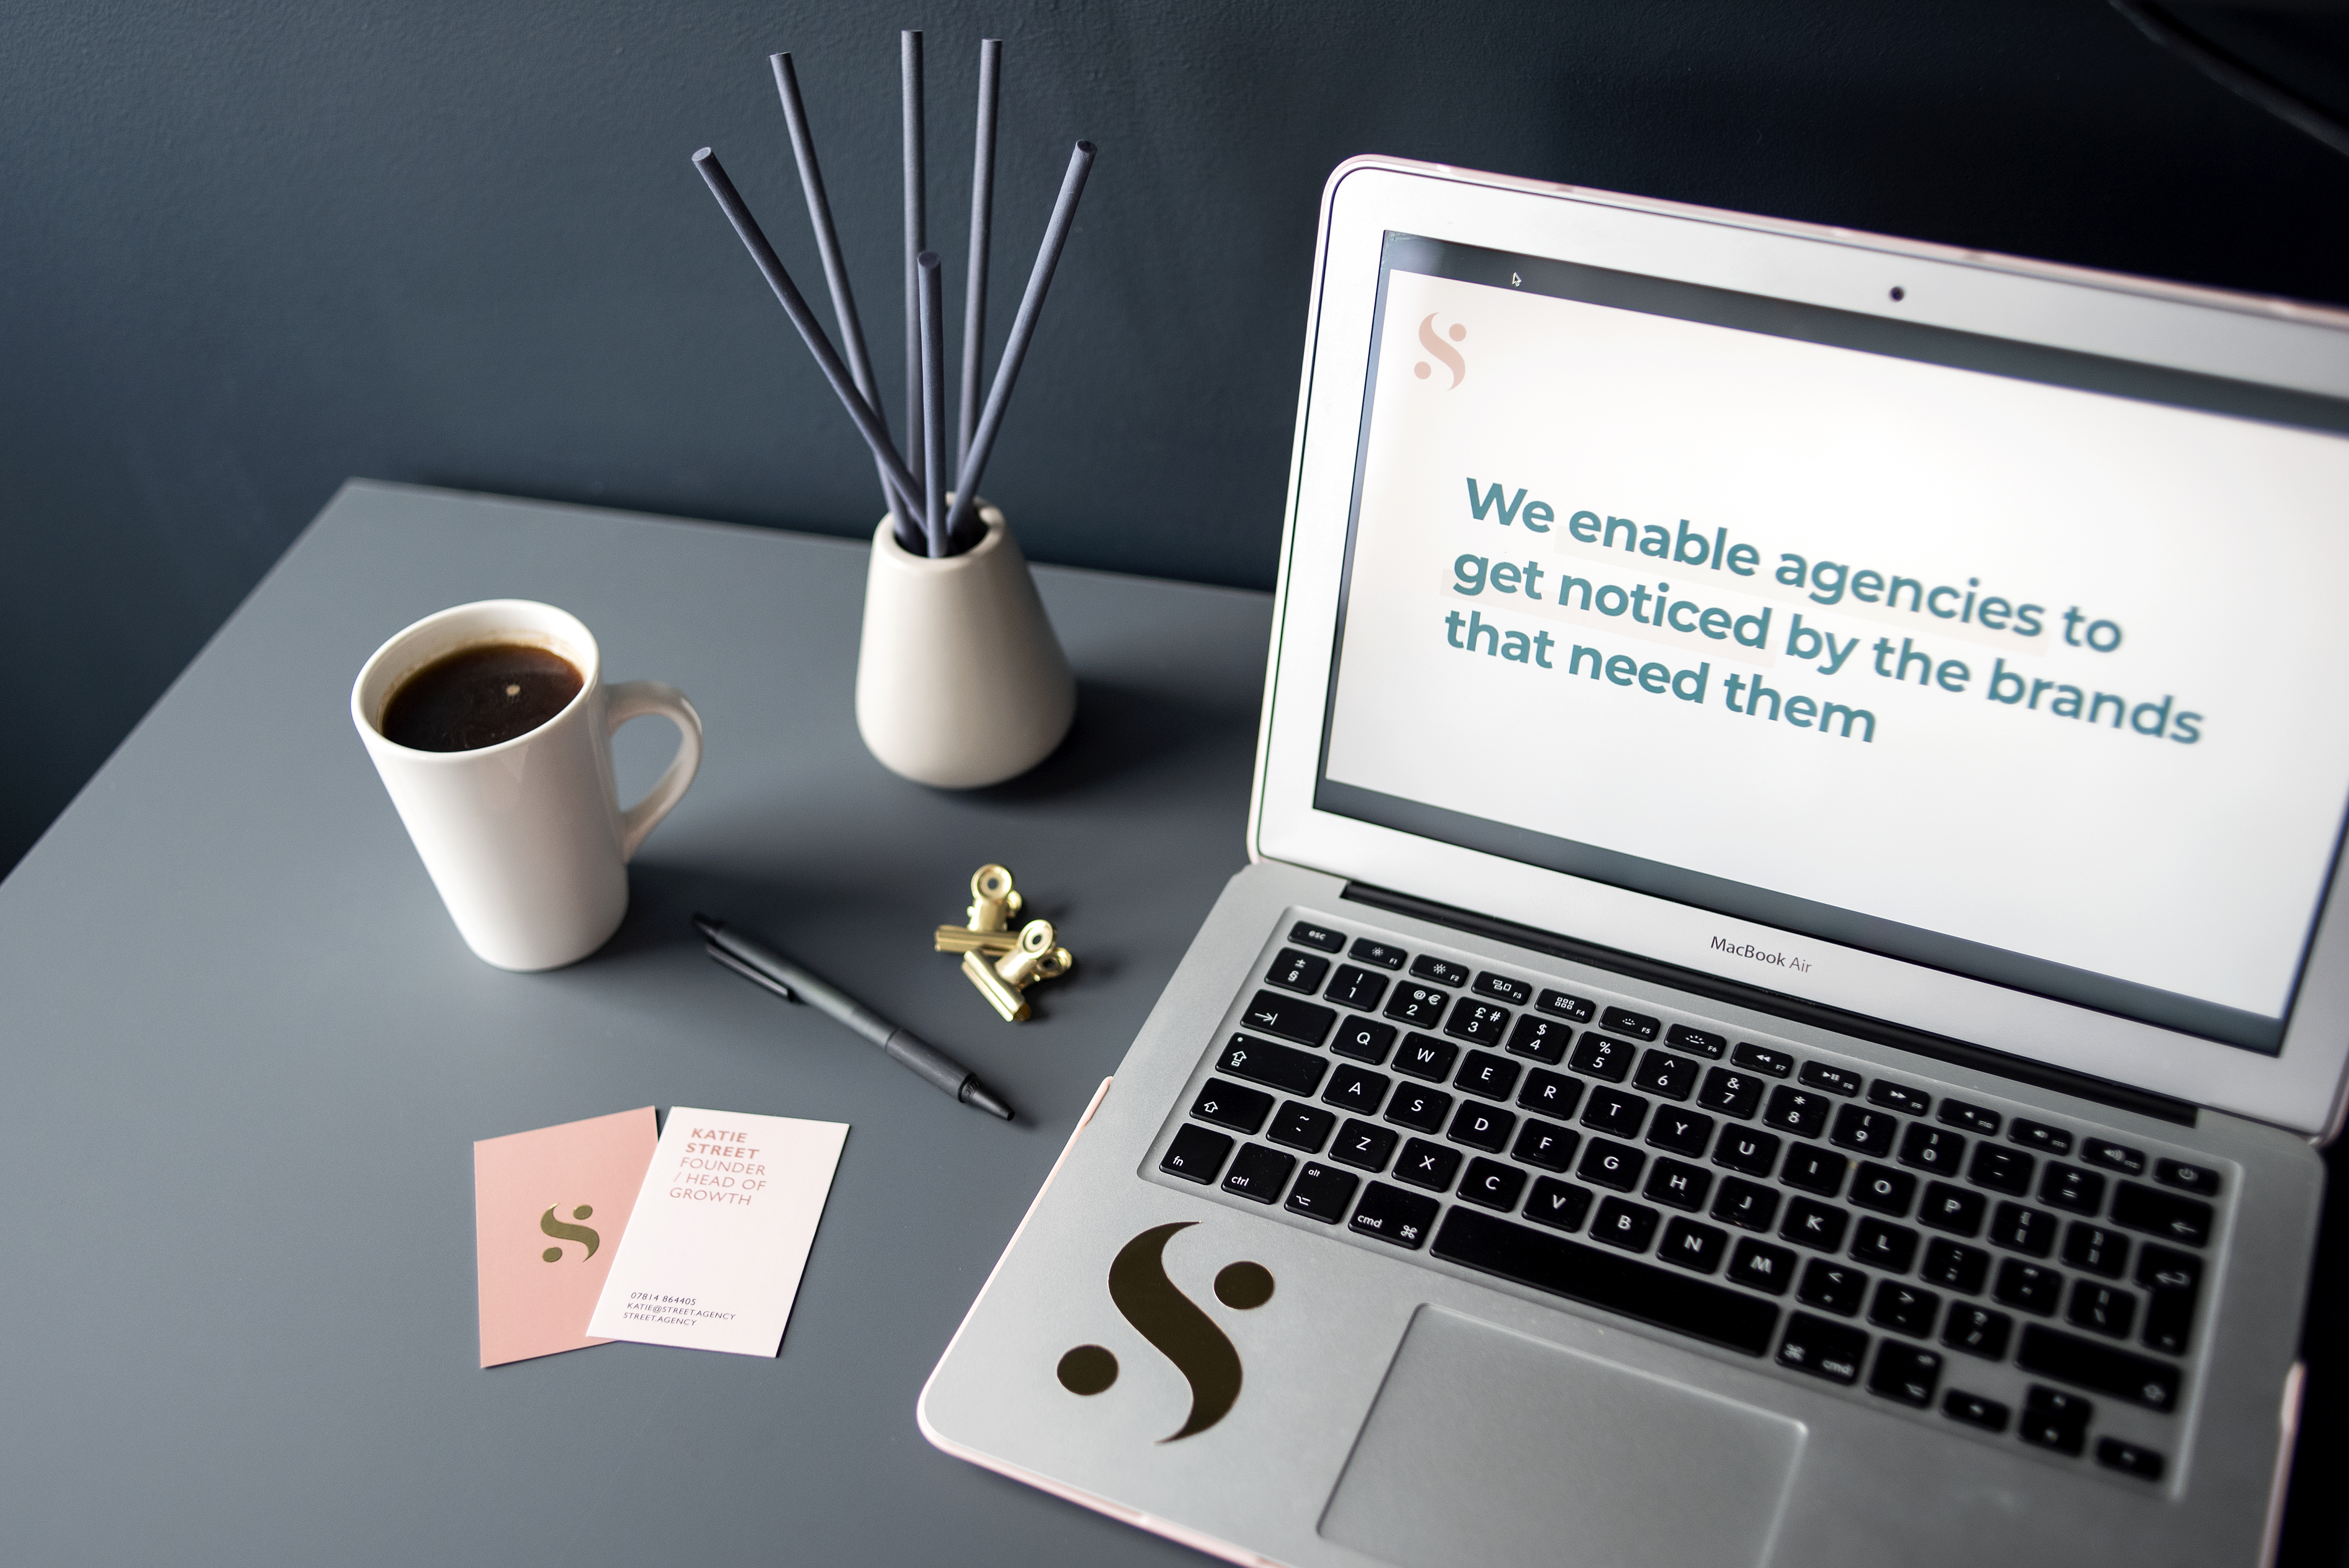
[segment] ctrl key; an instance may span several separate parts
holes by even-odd
[[[1776,1357],[1777,1364],[1846,1386],[1857,1382],[1868,1346],[1868,1336],[1863,1331],[1800,1312],[1792,1315]]]
[[[1295,1156],[1251,1143],[1244,1146],[1222,1184],[1225,1191],[1268,1205],[1275,1202],[1297,1161]]]
[[[1187,1122],[1177,1131],[1160,1161],[1160,1169],[1169,1174],[1204,1185],[1214,1181],[1234,1145],[1235,1139]]]

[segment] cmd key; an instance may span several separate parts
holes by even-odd
[[[1277,995],[1261,990],[1255,995],[1241,1019],[1245,1026],[1278,1037],[1309,1046],[1319,1046],[1336,1023],[1336,1013],[1330,1008]]]

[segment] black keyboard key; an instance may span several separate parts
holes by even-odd
[[[1919,1276],[1925,1281],[1964,1295],[1979,1294],[1986,1281],[1991,1254],[1986,1251],[1944,1239],[1935,1239],[1928,1244]]]
[[[1429,954],[1423,954],[1413,961],[1409,970],[1413,976],[1438,985],[1457,988],[1467,985],[1470,973],[1467,966]]]
[[[1643,1054],[1632,1080],[1636,1087],[1676,1102],[1687,1099],[1696,1088],[1700,1065],[1692,1059],[1658,1049],[1650,1049]]]
[[[1291,1100],[1283,1103],[1267,1135],[1270,1140],[1311,1154],[1320,1150],[1336,1123],[1335,1113]]]
[[[1865,1298],[1868,1276],[1857,1268],[1824,1258],[1814,1258],[1806,1264],[1795,1292],[1797,1302],[1846,1317],[1857,1315]]]
[[[1383,1063],[1397,1037],[1396,1026],[1358,1016],[1349,1016],[1341,1026],[1330,1047],[1334,1054],[1374,1065]]]
[[[1444,1081],[1460,1052],[1458,1046],[1424,1034],[1413,1032],[1405,1035],[1393,1063],[1394,1070],[1411,1077],[1434,1082]]]
[[[2017,1196],[2028,1193],[2035,1161],[2031,1155],[1985,1143],[1977,1146],[1969,1171],[1969,1179],[1977,1184]]]
[[[1546,1177],[1537,1179],[1523,1212],[1526,1218],[1553,1229],[1570,1232],[1580,1228],[1596,1196],[1588,1190]]]
[[[2215,1197],[2220,1191],[2220,1178],[2216,1171],[2166,1159],[2156,1160],[2153,1179],[2166,1185],[2205,1197]]]
[[[1928,1185],[1919,1216],[1920,1222],[1928,1227],[1971,1238],[1980,1233],[1989,1202],[1981,1194],[1938,1181]]]
[[[2150,1481],[2159,1481],[2165,1470],[2165,1458],[2157,1451],[2111,1437],[2101,1437],[2097,1442],[2094,1455],[2100,1465]]]
[[[1783,1079],[1794,1069],[1795,1061],[1790,1054],[1746,1043],[1741,1043],[1734,1047],[1731,1059],[1735,1065]]]
[[[2084,1451],[2086,1427],[2094,1408],[2089,1401],[2033,1385],[2028,1391],[2017,1434],[2025,1442],[2075,1457]]]
[[[1382,1011],[1383,1016],[1410,1026],[1433,1029],[1440,1025],[1450,1000],[1449,993],[1422,985],[1399,983]]]
[[[1659,1018],[1615,1006],[1609,1006],[1602,1011],[1599,1020],[1601,1026],[1642,1042],[1653,1042],[1656,1038],[1661,1026]]]
[[[1464,1157],[1460,1152],[1415,1137],[1403,1144],[1393,1172],[1395,1181],[1440,1192],[1448,1191],[1460,1169]]]
[[[2174,1355],[2184,1355],[2189,1341],[2201,1271],[2201,1260],[2191,1254],[2149,1243],[2140,1248],[2135,1282],[2147,1292],[2143,1342],[2150,1348]]]
[[[1369,1182],[1349,1222],[1349,1229],[1413,1251],[1424,1245],[1441,1206],[1435,1199],[1380,1182]]]
[[[1590,1091],[1581,1119],[1584,1125],[1616,1137],[1627,1139],[1636,1137],[1644,1122],[1649,1104],[1645,1099],[1612,1088],[1599,1087]]]
[[[1453,1080],[1453,1086],[1468,1093],[1496,1100],[1506,1100],[1515,1088],[1522,1070],[1518,1064],[1489,1052],[1473,1050],[1467,1053]]]
[[[1920,1408],[1930,1408],[1941,1371],[1942,1358],[1938,1352],[1889,1340],[1880,1342],[1868,1386],[1869,1392]]]
[[[1211,1078],[1191,1105],[1190,1116],[1246,1134],[1255,1134],[1262,1128],[1273,1107],[1273,1098],[1268,1094]]]
[[[2063,1277],[2053,1269],[2011,1258],[2002,1261],[1992,1295],[1999,1303],[2044,1316],[2052,1315],[2059,1303]]]
[[[1930,1336],[1938,1315],[1940,1298],[1933,1293],[1888,1279],[1879,1283],[1869,1307],[1868,1321],[1874,1326],[1920,1338]]]
[[[1826,1063],[1814,1061],[1805,1065],[1799,1073],[1797,1081],[1808,1087],[1823,1089],[1839,1096],[1857,1096],[1862,1086],[1862,1079],[1858,1074]]]
[[[1306,1163],[1283,1206],[1288,1210],[1327,1223],[1336,1223],[1349,1207],[1360,1179],[1353,1175],[1317,1162]]]
[[[1277,1201],[1297,1162],[1296,1156],[1252,1143],[1242,1146],[1222,1183],[1223,1190],[1268,1205]]]
[[[1719,1268],[1729,1243],[1727,1233],[1677,1216],[1670,1221],[1657,1255],[1660,1260],[1701,1274],[1712,1274]]]
[[[1692,1212],[1702,1210],[1713,1186],[1713,1176],[1702,1168],[1674,1160],[1663,1159],[1654,1161],[1641,1194],[1655,1202]]]
[[[2112,1208],[2112,1220],[2123,1226],[2159,1236],[2168,1242],[2199,1247],[2208,1243],[2214,1213],[2209,1203],[2125,1181],[2118,1184]]]
[[[1898,1118],[1889,1113],[1849,1104],[1839,1109],[1828,1138],[1836,1145],[1872,1158],[1886,1159],[1892,1156],[1894,1141],[1901,1125]]]
[[[1866,1357],[1868,1337],[1863,1331],[1799,1312],[1791,1315],[1776,1359],[1779,1365],[1847,1386],[1856,1383]]]
[[[1694,1158],[1702,1157],[1710,1144],[1714,1122],[1709,1117],[1667,1106],[1658,1110],[1649,1130],[1648,1141],[1651,1145]]]
[[[1257,991],[1242,1016],[1243,1025],[1278,1037],[1308,1046],[1318,1046],[1329,1036],[1338,1015],[1330,1008]]]
[[[1579,1103],[1584,1087],[1579,1080],[1557,1073],[1537,1069],[1528,1073],[1516,1102],[1522,1109],[1564,1118],[1572,1116]]]
[[[1511,1152],[1513,1158],[1542,1170],[1561,1172],[1569,1168],[1581,1136],[1572,1130],[1536,1118],[1528,1118],[1520,1130]]]
[[[2014,1321],[2006,1315],[1964,1303],[1951,1305],[1941,1340],[1945,1346],[1992,1361],[2003,1360],[2012,1335]]]
[[[1383,1101],[1392,1081],[1386,1077],[1352,1065],[1338,1064],[1332,1072],[1327,1088],[1321,1098],[1327,1103],[1362,1116],[1375,1115]]]
[[[1850,1218],[1847,1212],[1806,1198],[1795,1198],[1788,1203],[1786,1218],[1778,1233],[1782,1239],[1826,1252],[1839,1252]]]
[[[1845,1156],[1816,1145],[1797,1142],[1789,1147],[1779,1178],[1785,1184],[1821,1197],[1834,1197],[1840,1191],[1849,1162]]]
[[[1816,1138],[1823,1130],[1831,1102],[1821,1093],[1783,1085],[1772,1090],[1763,1119],[1766,1125],[1806,1138]]]
[[[2047,1257],[2054,1248],[2057,1226],[2054,1214],[2010,1202],[2000,1202],[1994,1210],[1988,1238],[1998,1245],[2038,1258]]]
[[[1329,1064],[1318,1056],[1236,1034],[1217,1058],[1216,1070],[1297,1095],[1310,1095],[1319,1085]]]
[[[1355,940],[1350,948],[1349,955],[1358,960],[1392,971],[1402,969],[1406,954],[1399,948],[1367,938]]]
[[[1540,1010],[1577,1023],[1588,1023],[1594,1016],[1594,1004],[1591,1000],[1556,990],[1542,990],[1534,1005]]]
[[[1712,1218],[1751,1231],[1767,1233],[1775,1224],[1781,1199],[1775,1190],[1733,1177],[1723,1180],[1712,1210]]]
[[[2071,1325],[2117,1338],[2127,1339],[2135,1326],[2137,1304],[2135,1296],[2116,1287],[2084,1279],[2075,1282],[2064,1318]]]
[[[1159,1164],[1161,1170],[1172,1175],[1204,1185],[1215,1181],[1236,1142],[1231,1136],[1187,1122],[1177,1130]]]
[[[1309,922],[1300,921],[1292,926],[1288,940],[1324,953],[1335,954],[1342,950],[1346,940],[1343,934],[1334,930]]]
[[[1523,981],[1488,972],[1481,972],[1476,976],[1474,988],[1476,994],[1517,1006],[1526,1006],[1532,1001],[1533,986]]]
[[[1506,1048],[1512,1054],[1554,1066],[1562,1060],[1574,1031],[1562,1024],[1529,1013],[1521,1016],[1509,1038]]]
[[[1449,1116],[1453,1102],[1451,1095],[1406,1084],[1398,1088],[1388,1106],[1386,1119],[1413,1130],[1432,1134],[1441,1130]]]
[[[1633,1253],[1645,1252],[1651,1244],[1661,1217],[1659,1211],[1613,1197],[1603,1198],[1590,1229],[1591,1238]]]
[[[1726,1275],[1731,1280],[1773,1295],[1784,1295],[1795,1279],[1797,1254],[1789,1250],[1749,1238],[1739,1240],[1733,1253]]]
[[[1957,1101],[1945,1099],[1940,1106],[1938,1120],[1983,1137],[1995,1137],[2003,1123],[2000,1115],[1986,1109]]]
[[[2182,1375],[2178,1366],[2039,1325],[2027,1325],[2023,1334],[2016,1362],[2023,1369],[2168,1414],[2176,1408]]]
[[[1447,1135],[1451,1140],[1487,1152],[1497,1152],[1506,1147],[1515,1129],[1516,1118],[1514,1112],[1491,1106],[1469,1101],[1462,1103],[1452,1119]]]
[[[1347,1119],[1340,1129],[1330,1157],[1338,1162],[1373,1171],[1382,1171],[1394,1150],[1400,1135],[1392,1130],[1356,1119]]]
[[[1960,1167],[1966,1141],[1962,1137],[1922,1123],[1912,1123],[1905,1130],[1899,1156],[1901,1163],[1934,1174],[1955,1175]]]
[[[1625,1042],[1585,1030],[1568,1062],[1575,1071],[1611,1082],[1619,1082],[1627,1076],[1632,1065],[1636,1048]]]
[[[1724,1036],[1676,1024],[1669,1026],[1665,1032],[1665,1043],[1714,1059],[1721,1058],[1726,1051],[1728,1043]]]
[[[2044,1173],[2039,1187],[2039,1201],[2071,1212],[2093,1215],[2101,1211],[2107,1179],[2100,1173],[2051,1161]]]
[[[1435,1257],[1754,1357],[1766,1352],[1780,1316],[1776,1305],[1713,1282],[1533,1230],[1465,1207],[1454,1206],[1445,1217],[1432,1249]]]
[[[1646,1162],[1646,1156],[1639,1150],[1601,1139],[1593,1139],[1588,1142],[1577,1170],[1578,1176],[1583,1181],[1620,1191],[1630,1191],[1636,1187]]]
[[[1925,1093],[1886,1080],[1876,1080],[1869,1085],[1868,1099],[1871,1103],[1912,1116],[1923,1116],[1930,1109],[1931,1099]]]
[[[1915,1175],[1876,1163],[1861,1163],[1855,1173],[1848,1200],[1855,1206],[1896,1218],[1907,1216],[1919,1183]]]
[[[1353,965],[1341,965],[1336,972],[1327,993],[1327,998],[1350,1008],[1368,1010],[1376,1008],[1391,983],[1386,975]]]
[[[1977,1395],[1952,1389],[1945,1394],[1941,1406],[1942,1412],[1950,1418],[1992,1433],[2002,1433],[2010,1422],[2012,1412],[2005,1404]]]
[[[2118,1278],[2124,1273],[2131,1243],[2126,1236],[2109,1228],[2075,1221],[2067,1227],[2062,1258],[2070,1266],[2108,1278]]]
[[[1723,1130],[1713,1155],[1715,1163],[1749,1176],[1768,1177],[1775,1168],[1781,1142],[1775,1135],[1730,1126]]]
[[[1294,949],[1282,949],[1265,978],[1268,984],[1309,995],[1316,994],[1330,967],[1329,959],[1306,954]]]
[[[2085,1164],[2132,1176],[2145,1175],[2147,1161],[2143,1150],[2112,1143],[2103,1140],[2088,1138],[2081,1145],[2080,1157]]]
[[[1444,1026],[1444,1032],[1473,1044],[1498,1047],[1503,1041],[1511,1015],[1509,1010],[1488,1002],[1464,996],[1455,1003]]]
[[[1751,1119],[1758,1109],[1763,1083],[1750,1073],[1718,1067],[1709,1069],[1696,1100],[1706,1109],[1742,1119]]]
[[[2035,1121],[2018,1119],[2010,1127],[2009,1138],[2013,1142],[2048,1155],[2067,1156],[2073,1152],[2074,1138],[2068,1130]]]
[[[1457,1193],[1462,1200],[1503,1212],[1513,1212],[1526,1185],[1527,1174],[1513,1166],[1485,1158],[1477,1158],[1470,1161]]]
[[[1906,1273],[1914,1260],[1920,1238],[1917,1232],[1872,1216],[1860,1219],[1850,1254],[1857,1261],[1893,1273]]]

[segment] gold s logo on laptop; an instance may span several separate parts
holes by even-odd
[[[1452,379],[1447,390],[1457,388],[1464,377],[1466,368],[1464,356],[1437,335],[1434,329],[1435,315],[1431,313],[1423,322],[1417,333],[1421,345],[1451,371]],[[1465,339],[1467,329],[1464,324],[1455,323],[1447,329],[1447,335],[1455,343]],[[1423,380],[1430,377],[1433,369],[1426,360],[1414,364],[1414,375]]]
[[[1236,1347],[1208,1315],[1172,1283],[1164,1267],[1163,1250],[1174,1234],[1197,1222],[1181,1222],[1156,1226],[1130,1239],[1112,1262],[1107,1280],[1112,1300],[1129,1324],[1183,1374],[1192,1391],[1192,1406],[1183,1427],[1160,1442],[1172,1442],[1203,1432],[1219,1422],[1235,1405],[1242,1385],[1242,1366]],[[1062,1386],[1081,1397],[1100,1394],[1115,1383],[1119,1369],[1115,1356],[1104,1346],[1088,1344],[1072,1348],[1061,1358],[1056,1370]],[[1215,1276],[1214,1291],[1225,1306],[1248,1311],[1270,1300],[1276,1287],[1271,1274],[1258,1263],[1242,1261],[1226,1265]]]

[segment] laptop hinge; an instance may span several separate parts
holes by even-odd
[[[1346,900],[1496,940],[1723,1002],[2182,1126],[2196,1126],[2199,1109],[2192,1103],[1955,1039],[1648,958],[1596,944],[1359,882],[1348,882],[1341,896]]]

